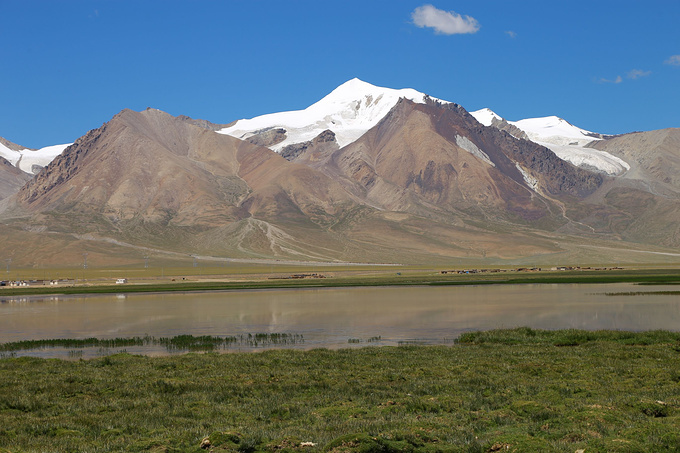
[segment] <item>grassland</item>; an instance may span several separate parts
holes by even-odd
[[[521,329],[466,334],[451,347],[410,346],[335,350],[272,350],[261,353],[199,354],[153,358],[122,354],[90,360],[70,361],[24,358],[0,359],[0,452],[156,451],[161,452],[237,451],[242,453],[307,451],[356,452],[576,452],[651,452],[680,451],[680,334],[665,332],[626,333],[622,332],[544,331]]]
[[[284,288],[422,285],[426,286],[453,285],[588,283],[618,283],[625,282],[645,284],[680,284],[680,268],[640,268],[632,269],[520,272],[509,269],[497,272],[462,274],[442,274],[440,269],[416,267],[374,266],[335,266],[331,267],[269,266],[234,266],[226,271],[224,267],[194,268],[142,269],[114,270],[108,269],[83,271],[79,279],[72,277],[82,271],[67,270],[51,270],[49,274],[73,279],[70,283],[54,286],[0,287],[0,296],[56,294],[80,294],[187,291],[209,291]],[[13,278],[29,280],[35,278],[41,272],[33,270],[18,270]],[[120,276],[129,277],[129,283],[124,285],[112,284]],[[324,276],[322,278],[289,278],[301,274]]]

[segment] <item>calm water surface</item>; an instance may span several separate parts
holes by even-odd
[[[288,347],[305,348],[323,347],[336,348],[370,344],[395,345],[407,342],[434,344],[449,343],[464,331],[523,326],[546,329],[576,328],[587,329],[651,330],[655,329],[680,330],[680,297],[664,295],[628,296],[605,296],[605,292],[677,290],[677,287],[651,286],[635,286],[630,284],[574,285],[505,285],[442,287],[399,287],[236,291],[189,293],[99,295],[95,296],[49,296],[0,298],[0,343],[37,339],[64,338],[107,338],[141,336],[170,337],[183,334],[229,336],[252,333],[291,333],[304,335],[304,343]],[[46,349],[17,354],[50,357],[67,355],[68,350]],[[168,353],[160,347],[126,347],[127,352],[151,354]],[[91,350],[85,353],[85,357],[112,352]],[[367,342],[373,337],[380,337],[379,341]]]

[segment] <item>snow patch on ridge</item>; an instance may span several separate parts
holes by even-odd
[[[21,152],[12,150],[0,143],[0,156],[7,160],[8,160],[14,167],[21,157]]]
[[[18,151],[11,150],[0,143],[0,156],[8,160],[11,164],[25,172],[33,175],[33,166],[45,167],[56,157],[62,153],[70,144],[53,145],[36,150],[25,149]]]
[[[484,108],[470,113],[476,120],[485,126],[491,126],[494,119],[501,120],[503,119],[491,110],[487,108]]]
[[[583,146],[595,140],[602,140],[600,134],[596,134],[574,126],[565,120],[555,116],[550,116],[541,118],[531,118],[509,123],[514,125],[526,133],[532,141],[548,143],[558,145]]]
[[[313,139],[325,130],[329,129],[334,132],[339,146],[343,147],[355,141],[387,115],[387,114],[402,97],[417,103],[425,103],[426,95],[412,89],[393,89],[378,87],[354,78],[338,87],[322,99],[304,110],[275,113],[260,116],[250,119],[241,119],[231,126],[217,132],[241,139],[246,139],[254,135],[256,131],[273,128],[282,128],[286,130],[287,139],[269,148],[278,152],[287,145],[309,141]]]
[[[522,175],[525,182],[532,190],[537,191],[538,189],[538,180],[532,176],[517,163],[515,163],[516,168],[519,170]]]
[[[35,151],[29,150],[24,150],[22,156],[19,168],[24,171],[29,173],[33,173],[33,166],[36,165],[40,167],[44,167],[46,166],[66,149],[66,148],[72,144],[62,144],[45,147]]]
[[[461,148],[467,151],[490,165],[495,167],[495,165],[490,159],[486,153],[480,149],[471,141],[467,138],[456,134],[456,144]]]

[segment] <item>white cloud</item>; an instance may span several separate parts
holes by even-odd
[[[651,73],[651,71],[645,71],[637,69],[633,69],[627,73],[627,77],[630,79],[635,80],[640,78],[643,77],[649,76]]]
[[[514,38],[513,39],[517,37],[517,33],[513,31],[507,31],[505,32],[510,38]]]
[[[603,78],[599,79],[599,82],[602,83],[611,83],[618,84],[623,82],[623,78],[621,76],[617,76],[616,78],[612,80]]]
[[[415,9],[411,15],[414,24],[421,28],[428,27],[434,29],[436,33],[449,35],[456,34],[463,34],[476,33],[480,27],[476,19],[469,16],[462,16],[452,11],[447,12],[436,8],[430,4],[426,4]]]
[[[674,55],[669,58],[669,59],[665,61],[665,64],[677,66],[680,66],[680,55]]]

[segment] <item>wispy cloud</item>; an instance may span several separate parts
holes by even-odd
[[[415,9],[411,16],[414,24],[421,28],[427,27],[434,29],[437,34],[444,34],[448,35],[459,34],[468,34],[475,33],[479,30],[480,26],[476,19],[469,16],[462,16],[452,11],[446,11],[438,9],[432,5],[426,4]]]
[[[627,77],[630,79],[635,80],[640,78],[649,76],[651,73],[651,71],[646,71],[638,69],[633,69],[627,73]]]
[[[648,71],[637,69],[632,69],[626,73],[626,78],[632,80],[636,80],[641,78],[646,77],[652,74],[652,71]],[[597,83],[606,83],[619,84],[624,82],[624,78],[619,74],[616,78],[612,79],[603,78],[597,79]]]
[[[517,37],[517,33],[513,31],[505,31],[505,32],[509,37],[514,39],[515,38]]]
[[[670,65],[676,66],[680,66],[680,55],[673,55],[670,57],[665,62],[665,64]]]
[[[601,78],[597,81],[600,83],[608,83],[619,84],[623,82],[623,78],[621,76],[617,76],[616,78],[612,80],[604,78]]]

